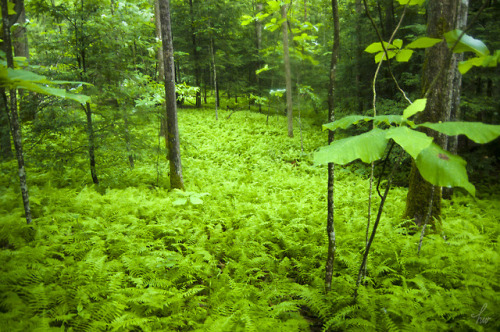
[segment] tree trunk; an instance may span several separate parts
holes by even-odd
[[[160,82],[164,80],[164,64],[162,47],[160,46],[157,51],[158,74],[158,78],[157,81]],[[161,41],[162,40],[161,27],[159,8],[159,4],[158,1],[160,0],[155,0],[155,28],[156,38]]]
[[[13,138],[18,164],[18,173],[20,181],[20,186],[27,224],[32,224],[32,218],[30,206],[28,186],[27,183],[22,142],[22,135],[18,117],[17,109],[16,90],[13,89],[9,91],[10,97],[10,113],[9,110],[11,131]],[[7,0],[1,0],[1,6],[3,25],[3,35],[4,51],[6,55],[7,65],[10,68],[14,68],[14,63],[12,51],[12,45],[10,31],[11,23],[10,25],[8,14],[8,5]],[[9,104],[5,91],[4,89],[2,95],[4,105],[8,110]]]
[[[12,148],[11,146],[9,117],[8,110],[8,105],[5,99],[2,97],[0,99],[0,147],[1,151],[0,153],[0,157],[2,161],[10,160],[13,156]],[[5,95],[5,89],[1,87],[0,92],[1,96]]]
[[[84,108],[86,116],[87,124],[88,148],[89,157],[89,161],[91,173],[92,180],[94,184],[98,185],[99,183],[96,170],[95,147],[95,140],[93,127],[92,114],[90,103],[87,102]]]
[[[336,237],[334,225],[334,212],[335,208],[334,201],[334,163],[328,163],[328,180],[327,185],[328,189],[327,200],[327,210],[328,208],[327,221],[328,249],[325,278],[325,288],[327,292],[331,290],[331,286],[333,273],[333,267],[336,249]],[[340,45],[340,31],[338,5],[338,0],[332,0],[332,11],[334,26],[334,41],[332,51],[330,70],[330,79],[328,95],[328,100],[329,112],[328,121],[331,122],[335,121],[335,110],[334,105],[335,99],[336,77],[336,70]],[[328,143],[331,144],[334,140],[334,132],[329,130],[328,139]]]
[[[448,61],[449,51],[446,42],[442,42],[426,50],[426,54],[422,82],[423,92],[427,94],[427,103],[425,111],[419,114],[416,120],[418,123],[446,121],[450,118],[451,109],[450,96],[459,93],[460,87],[454,86],[455,68],[452,67],[453,61]],[[406,205],[405,218],[412,219],[419,227],[424,222],[430,202],[432,185],[422,178],[413,162],[410,174],[408,195]],[[461,1],[451,0],[430,0],[428,6],[428,22],[427,33],[428,37],[442,39],[444,33],[456,28],[459,10],[458,5]],[[436,187],[429,221],[434,227],[434,231],[439,230],[442,192],[441,187]],[[446,136],[429,130],[422,130],[428,135],[434,137],[434,142],[446,149]],[[436,77],[436,84],[429,90],[430,85]]]
[[[214,92],[215,98],[215,112],[216,120],[218,120],[218,105],[219,103],[217,93],[217,75],[215,57],[215,52],[213,44],[213,38],[211,35],[210,40],[210,51],[212,60],[213,68],[213,81],[215,93]]]
[[[362,15],[363,11],[362,7],[361,0],[356,0],[355,4],[356,16],[356,25],[355,29],[356,49],[356,76],[355,80],[356,86],[357,106],[357,110],[360,115],[363,111],[364,106],[363,103],[361,81],[361,72],[362,74],[361,62],[363,50],[362,48],[363,42],[361,25],[362,23]]]
[[[176,103],[174,61],[172,38],[170,18],[170,7],[169,0],[159,0],[160,8],[161,27],[163,39],[164,64],[165,70],[165,89],[166,111],[167,126],[166,143],[170,168],[170,181],[171,189],[184,189],[182,170],[178,125]]]
[[[451,74],[453,75],[452,82],[453,89],[449,97],[450,109],[450,121],[460,121],[461,117],[460,110],[460,100],[462,81],[462,76],[458,69],[458,63],[464,59],[463,52],[458,54],[453,54],[451,66],[452,64]],[[457,28],[464,30],[467,24],[468,0],[463,0],[459,3],[458,13]],[[449,136],[447,139],[447,150],[457,155],[458,145],[458,136]],[[442,197],[445,199],[451,199],[453,192],[453,188],[442,188]]]
[[[282,24],[283,46],[285,72],[286,90],[287,119],[288,121],[288,136],[292,138],[293,136],[293,114],[292,91],[291,76],[290,61],[288,39],[288,34],[287,11],[287,5],[285,4],[281,6],[281,14],[284,21]]]
[[[195,17],[193,0],[189,0],[190,10],[191,23],[191,27],[192,31],[191,31],[193,51],[195,71],[195,82],[196,86],[200,88],[201,79],[200,77],[201,73],[200,69],[199,58],[198,48],[197,44],[195,26]],[[196,108],[201,108],[201,89],[196,92]]]

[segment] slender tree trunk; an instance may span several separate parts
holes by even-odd
[[[163,39],[164,64],[165,70],[165,82],[167,133],[165,138],[168,152],[168,156],[170,167],[170,183],[171,189],[184,189],[182,170],[178,125],[176,105],[174,62],[174,54],[173,50],[170,15],[170,5],[169,0],[159,0],[160,7],[161,27]]]
[[[93,127],[92,114],[90,103],[87,102],[84,108],[86,116],[87,124],[88,148],[89,158],[89,162],[91,173],[92,180],[94,184],[98,185],[99,183],[96,170],[95,147],[95,140]]]
[[[363,50],[362,48],[363,42],[361,25],[362,23],[362,15],[363,11],[362,7],[361,0],[356,0],[355,4],[356,16],[355,38],[356,42],[356,76],[355,81],[356,85],[357,105],[357,109],[358,113],[362,113],[364,107],[363,103],[361,83],[361,74],[362,70],[361,66],[361,62]]]
[[[16,6],[15,10],[17,11],[18,17],[16,22],[17,26],[14,30],[12,37],[13,41],[14,52],[15,56],[19,57],[23,57],[29,60],[29,47],[27,35],[26,23],[26,17],[24,5],[24,0],[16,0]],[[18,93],[19,103],[18,101],[19,108],[19,112],[21,120],[29,121],[35,119],[35,108],[27,108],[27,104],[25,100],[27,94],[23,90],[19,90]]]
[[[6,101],[2,96],[0,100],[0,150],[1,148],[0,156],[1,160],[9,160],[13,158],[13,154],[11,145],[10,132],[9,116],[8,111],[8,105]],[[6,95],[4,88],[0,88],[0,94],[3,96]]]
[[[32,218],[30,206],[28,186],[27,183],[22,142],[22,135],[18,117],[17,109],[16,90],[13,89],[9,91],[10,97],[10,112],[7,113],[10,115],[10,123],[18,164],[18,171],[20,182],[20,186],[27,224],[32,224]],[[7,65],[10,68],[14,68],[14,63],[12,51],[12,44],[10,30],[11,25],[9,21],[7,0],[1,0],[1,6],[3,25],[3,35],[4,51],[6,55]],[[4,105],[8,110],[9,104],[4,89],[2,95]]]
[[[218,105],[217,86],[217,75],[215,57],[215,52],[213,44],[213,38],[211,35],[210,40],[210,51],[212,60],[213,68],[213,81],[215,93],[214,92],[215,98],[215,112],[216,120],[218,120]]]
[[[334,174],[334,163],[328,163],[328,182],[327,207],[328,211],[327,218],[328,252],[327,257],[325,279],[325,288],[327,292],[331,290],[331,286],[333,273],[333,268],[336,249],[336,237],[334,223],[334,212],[335,208],[334,201],[334,183],[335,179]],[[340,30],[338,6],[338,0],[332,0],[332,13],[334,24],[334,39],[332,51],[330,70],[330,79],[328,95],[329,116],[328,117],[329,122],[335,121],[335,110],[334,106],[335,102],[336,74],[336,70],[340,45]],[[330,145],[334,140],[334,132],[329,130],[328,141]]]
[[[195,69],[195,82],[196,86],[201,88],[200,84],[201,80],[200,76],[201,74],[199,60],[199,55],[197,43],[195,25],[194,0],[189,0],[190,9],[191,25],[191,34],[193,50],[194,61]],[[201,89],[196,92],[196,108],[201,108]]]
[[[262,23],[259,19],[255,22],[256,38],[256,55],[258,60],[257,61],[256,69],[260,69],[260,68],[262,64],[261,56],[260,52],[262,48]],[[255,75],[256,79],[258,95],[260,97],[262,93],[261,80],[259,76],[260,75]],[[261,12],[263,9],[263,3],[261,2],[257,2],[256,7],[257,12]],[[259,102],[259,112],[261,112],[262,108],[262,106]]]
[[[155,0],[155,28],[156,38],[161,41],[162,40],[161,27],[159,8],[159,4],[158,1],[160,0]],[[157,51],[158,74],[158,82],[160,82],[164,80],[164,64],[162,47],[160,46]]]
[[[464,59],[463,52],[458,54],[453,54],[451,66],[452,66],[450,74],[453,75],[452,82],[453,88],[449,97],[450,111],[450,121],[460,121],[461,117],[460,110],[460,100],[462,81],[462,76],[458,69],[458,63]],[[462,0],[458,5],[458,22],[457,27],[462,30],[466,27],[467,23],[468,6],[469,0]],[[458,145],[458,136],[451,136],[447,138],[447,150],[457,155]],[[453,192],[453,188],[442,188],[442,197],[446,199],[451,199]]]
[[[425,111],[419,114],[416,120],[418,123],[447,121],[450,117],[451,105],[449,96],[459,92],[459,87],[454,85],[455,70],[452,66],[454,61],[448,62],[449,49],[444,41],[428,49],[427,48],[422,81],[423,92],[427,94],[427,105]],[[420,226],[426,217],[433,186],[422,178],[414,163],[413,163],[410,175],[406,206],[405,217],[412,220]],[[442,39],[444,33],[456,28],[459,10],[458,5],[460,1],[452,0],[431,0],[428,4],[428,19],[427,36]],[[431,211],[430,224],[434,225],[434,231],[439,230],[440,223],[442,188],[436,186]],[[426,134],[433,137],[435,143],[446,149],[446,135],[438,134],[430,130],[423,130]],[[442,73],[434,87],[428,92],[429,88],[438,73]]]
[[[291,76],[290,61],[288,39],[288,34],[287,11],[287,5],[285,4],[281,6],[281,14],[284,21],[282,24],[283,46],[285,72],[286,90],[287,119],[288,121],[288,136],[292,138],[293,136],[293,114],[292,91]]]

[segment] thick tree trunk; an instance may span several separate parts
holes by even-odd
[[[453,63],[448,61],[449,50],[445,42],[442,42],[426,50],[426,55],[422,80],[423,93],[427,93],[427,105],[425,111],[419,114],[416,120],[418,123],[446,121],[450,118],[451,110],[450,96],[459,93],[460,87],[454,86],[455,70]],[[410,177],[406,206],[405,217],[413,220],[419,227],[424,221],[430,204],[432,185],[424,180],[413,162]],[[430,0],[428,6],[428,19],[427,36],[442,39],[444,33],[456,28],[460,1],[454,0]],[[430,222],[434,227],[434,231],[438,230],[440,217],[442,192],[440,187],[436,187],[432,205]],[[434,142],[446,149],[447,140],[445,135],[437,134],[430,130],[423,130],[426,134],[434,138]],[[438,73],[441,73],[435,85],[428,91],[433,81]]]
[[[159,0],[160,7],[161,27],[163,39],[164,64],[165,70],[166,117],[167,121],[167,133],[165,138],[168,152],[168,157],[170,165],[170,181],[171,189],[184,189],[182,170],[178,125],[176,105],[174,62],[172,38],[170,18],[170,7],[169,0]]]
[[[7,113],[10,115],[10,121],[11,131],[14,143],[18,164],[18,173],[20,181],[20,186],[27,224],[32,224],[32,218],[30,206],[29,196],[22,144],[22,135],[18,117],[17,108],[16,90],[15,89],[9,91],[10,96],[10,106],[8,100],[4,89],[1,97],[7,110],[10,107],[10,112]],[[12,51],[12,44],[10,30],[11,24],[9,23],[8,8],[7,0],[1,0],[1,8],[3,24],[3,35],[4,51],[6,55],[7,65],[10,68],[14,68],[14,63]]]
[[[281,14],[284,21],[282,24],[283,46],[285,72],[286,90],[287,119],[288,121],[288,136],[292,138],[293,136],[293,114],[292,91],[291,76],[290,61],[288,39],[288,34],[287,11],[287,5],[281,5]]]
[[[327,185],[328,189],[327,200],[327,210],[328,208],[327,219],[328,251],[327,257],[325,279],[325,288],[327,292],[331,290],[331,286],[333,273],[333,268],[336,249],[336,237],[334,223],[334,212],[335,208],[334,201],[334,183],[335,179],[334,174],[334,163],[328,163],[328,180]],[[335,121],[335,110],[334,106],[335,100],[336,76],[336,70],[340,45],[340,31],[338,5],[338,0],[332,0],[332,12],[334,24],[334,41],[332,51],[330,70],[330,79],[328,95],[328,100],[329,112],[328,121],[331,122]],[[334,140],[334,132],[329,130],[328,141],[330,145]]]

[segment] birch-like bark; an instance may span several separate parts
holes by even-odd
[[[327,292],[331,290],[331,286],[333,273],[333,268],[336,250],[336,237],[334,223],[334,213],[335,209],[334,198],[334,184],[335,180],[334,173],[334,163],[328,163],[328,180],[327,209],[328,207],[327,222],[328,248],[325,277],[325,288]],[[338,0],[332,0],[332,13],[334,24],[334,41],[332,51],[330,70],[330,79],[328,95],[329,115],[328,120],[331,122],[335,121],[335,110],[334,106],[335,100],[336,76],[336,71],[340,46],[340,29],[338,7]],[[334,140],[334,132],[329,130],[328,143],[331,144]]]
[[[170,183],[171,189],[184,189],[182,170],[178,125],[176,105],[174,62],[173,50],[170,15],[170,5],[169,0],[159,0],[160,10],[161,29],[163,40],[162,44],[164,55],[165,81],[166,116],[167,122],[166,144],[168,152],[168,156],[170,167]]]
[[[294,136],[293,131],[293,113],[292,92],[291,75],[290,62],[289,49],[288,34],[287,11],[287,5],[285,4],[281,6],[281,14],[284,21],[282,24],[283,50],[284,62],[285,71],[286,91],[287,118],[288,124],[288,136],[292,138]]]
[[[17,110],[16,89],[9,90],[10,98],[10,106],[4,89],[2,95],[3,101],[6,108],[10,107],[10,113],[9,110],[11,131],[13,138],[18,164],[18,173],[20,181],[20,186],[23,202],[25,212],[25,216],[27,224],[32,224],[32,218],[30,206],[29,195],[22,144],[22,136]],[[9,21],[7,0],[1,0],[1,8],[3,24],[3,35],[4,51],[6,55],[7,65],[10,68],[14,68],[14,63],[12,51],[12,44],[10,30],[11,25]]]

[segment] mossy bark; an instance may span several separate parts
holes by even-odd
[[[427,97],[427,103],[425,111],[419,114],[416,119],[416,123],[446,121],[450,119],[451,105],[450,98],[459,92],[460,86],[456,84],[455,75],[456,61],[451,61],[450,52],[447,45],[444,41],[426,50],[426,54],[422,80],[423,95]],[[410,174],[408,193],[404,217],[413,220],[418,225],[423,224],[426,215],[431,201],[432,186],[422,178],[414,162]],[[430,0],[428,7],[428,22],[427,33],[429,37],[442,39],[445,33],[456,28],[458,24],[460,1],[454,0]],[[442,189],[439,187],[435,190],[429,224],[434,226],[434,230],[438,230],[441,210]],[[433,138],[436,143],[446,150],[447,142],[447,136],[429,130],[421,130]]]

